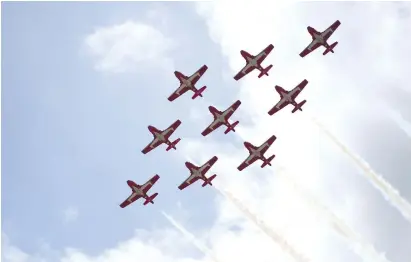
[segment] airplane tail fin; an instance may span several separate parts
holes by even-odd
[[[260,75],[259,73],[258,78],[260,78],[265,75],[267,76],[269,75],[268,73],[273,66],[274,65],[269,65],[269,66],[261,70]]]
[[[292,113],[294,113],[298,110],[302,111],[302,107],[306,102],[306,100],[303,100],[303,101],[296,105],[292,111]]]
[[[181,138],[179,138],[169,144],[166,150],[167,151],[171,150],[172,149],[176,150],[176,144],[180,142]]]
[[[263,165],[262,163],[261,168],[263,168],[267,165],[271,166],[271,161],[274,159],[275,155],[273,155],[267,159],[265,159]]]
[[[212,183],[211,183],[213,179],[218,175],[215,174],[206,179],[202,185],[202,187],[206,187],[204,186],[208,185],[212,186]]]
[[[193,99],[197,98],[198,96],[203,97],[202,94],[202,93],[206,88],[206,86],[203,86],[203,87],[199,89],[196,91],[195,92],[192,98]]]
[[[323,55],[325,55],[330,52],[334,53],[333,47],[334,48],[336,45],[337,47],[338,42],[335,42],[327,48],[324,52]]]
[[[237,126],[235,125],[238,125],[239,121],[237,121],[233,123],[228,125],[228,127],[224,133],[225,134],[229,133],[231,131],[235,132],[235,129],[233,129]]]
[[[154,204],[154,200],[153,202],[154,198],[156,198],[158,194],[159,193],[156,193],[152,195],[153,196],[148,197],[144,203],[144,205],[150,204],[148,203]]]

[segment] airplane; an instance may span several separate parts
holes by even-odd
[[[316,49],[320,46],[324,46],[326,49],[323,54],[324,55],[325,55],[330,52],[334,53],[333,47],[334,48],[338,43],[339,42],[334,42],[334,43],[330,45],[326,42],[329,38],[339,26],[341,24],[339,20],[336,20],[333,24],[324,31],[320,33],[313,28],[309,26],[308,25],[307,29],[312,38],[312,41],[300,54],[301,57],[304,57]]]
[[[263,161],[261,168],[263,168],[267,165],[271,166],[270,162],[274,159],[275,155],[273,155],[267,159],[267,158],[264,157],[264,154],[274,142],[277,136],[273,135],[266,141],[261,145],[257,147],[248,142],[244,142],[244,146],[248,149],[250,155],[239,165],[237,169],[241,171],[259,159]]]
[[[216,177],[216,173],[208,178],[205,175],[211,167],[215,164],[219,157],[215,156],[214,156],[204,164],[203,165],[199,167],[189,162],[185,162],[186,167],[188,168],[191,174],[190,175],[178,188],[182,190],[188,186],[199,180],[199,179],[204,181],[202,185],[203,188],[207,185],[213,186],[212,185],[212,180]]]
[[[238,108],[241,104],[241,100],[237,100],[236,102],[223,112],[222,112],[218,110],[214,107],[213,106],[209,106],[209,110],[212,114],[214,118],[213,122],[201,133],[203,136],[207,136],[210,133],[218,128],[222,125],[224,125],[228,127],[224,133],[225,134],[229,133],[231,131],[235,132],[235,126],[240,122],[238,121],[237,121],[231,124],[227,121],[231,116]]]
[[[194,99],[198,97],[198,96],[203,98],[202,93],[206,88],[206,86],[201,87],[203,88],[197,89],[195,86],[196,83],[207,70],[209,68],[205,65],[202,66],[202,67],[189,77],[185,75],[178,71],[173,72],[180,82],[180,85],[177,90],[174,91],[168,98],[169,101],[173,101],[180,96],[190,90],[194,92],[192,99]]]
[[[154,193],[153,195],[149,196],[147,194],[148,190],[158,181],[160,177],[156,174],[149,180],[144,184],[143,185],[139,185],[134,182],[130,180],[127,180],[127,185],[131,188],[132,192],[130,196],[122,203],[120,205],[121,208],[124,208],[138,199],[142,197],[146,200],[145,201],[142,205],[146,205],[149,203],[155,204],[154,203],[153,199],[157,197],[158,193]]]
[[[268,67],[264,68],[260,65],[264,60],[270,53],[273,49],[275,47],[271,44],[270,44],[261,52],[258,55],[254,56],[243,50],[240,51],[241,54],[246,61],[246,65],[234,76],[234,79],[238,81],[240,79],[255,69],[259,69],[260,73],[257,78],[260,78],[265,75],[269,76],[268,75],[269,70],[271,69],[273,65],[269,65]]]
[[[279,94],[281,98],[279,102],[269,111],[268,112],[269,115],[272,115],[282,109],[286,106],[290,104],[294,106],[292,113],[294,113],[298,110],[302,111],[302,106],[306,103],[306,99],[301,102],[297,104],[295,101],[296,98],[308,83],[308,82],[305,78],[301,83],[296,86],[296,87],[289,91],[284,90],[282,87],[276,85],[275,88],[276,90]]]
[[[179,138],[172,142],[168,139],[180,125],[181,121],[180,120],[176,120],[176,121],[163,131],[159,130],[151,125],[147,127],[154,137],[153,139],[142,151],[143,154],[146,154],[160,145],[164,143],[168,145],[166,149],[167,152],[168,150],[172,149],[176,150],[176,145],[181,139]]]

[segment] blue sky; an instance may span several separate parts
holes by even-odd
[[[411,39],[406,36],[409,4],[301,4],[291,7],[274,6],[261,10],[252,5],[231,11],[227,3],[215,3],[211,9],[191,3],[146,3],[3,3],[2,8],[2,232],[9,244],[27,255],[27,260],[19,260],[9,255],[6,261],[33,261],[40,258],[76,262],[81,251],[90,262],[107,255],[106,262],[120,258],[103,252],[117,249],[122,241],[139,257],[145,257],[145,250],[132,245],[142,242],[154,250],[159,239],[167,239],[160,245],[164,250],[154,261],[166,261],[194,256],[195,261],[208,261],[184,241],[158,211],[165,210],[207,243],[223,260],[246,259],[253,254],[230,251],[256,244],[251,248],[264,262],[280,255],[270,250],[272,243],[261,233],[212,188],[201,188],[198,184],[181,192],[176,188],[189,174],[183,163],[188,160],[200,164],[214,155],[219,155],[216,183],[229,189],[268,222],[276,224],[297,248],[315,261],[363,261],[330,233],[323,216],[317,223],[310,216],[303,201],[294,196],[272,170],[255,168],[239,174],[234,168],[248,155],[242,146],[244,139],[259,145],[272,133],[279,137],[272,149],[278,162],[297,174],[294,178],[381,252],[386,252],[391,262],[404,262],[411,254],[403,243],[410,242],[411,225],[360,174],[359,170],[328,137],[321,133],[301,114],[291,114],[286,110],[277,116],[269,117],[265,114],[278,98],[273,87],[278,84],[288,90],[306,77],[310,82],[300,99],[307,99],[307,114],[319,116],[330,129],[355,152],[359,154],[410,202],[411,198],[409,171],[411,150],[410,137],[380,103],[403,115],[405,125],[411,122],[410,107],[411,93],[405,74],[411,63],[405,59]],[[323,57],[319,51],[302,60],[298,54],[310,41],[306,25],[322,30],[338,18],[343,25],[332,37],[340,42],[334,54]],[[244,102],[232,119],[241,121],[237,134],[222,135],[222,130],[205,139],[199,135],[212,118],[207,108],[210,104],[224,110],[238,98]],[[274,64],[270,77],[259,79],[253,74],[237,83],[230,78],[245,64],[238,50],[257,53],[271,42],[276,47],[265,64]],[[188,75],[206,63],[209,69],[198,84],[208,86],[204,99],[192,100],[188,94],[171,103],[166,99],[179,85],[173,73],[176,69]],[[153,138],[147,129],[148,124],[164,129],[178,118],[184,122],[173,136],[182,138],[177,151],[167,153],[162,147],[144,156],[140,151]],[[152,190],[159,193],[155,205],[143,207],[138,201],[124,210],[117,207],[130,193],[126,180],[143,183],[156,172],[162,177]],[[252,7],[259,11],[259,23],[243,18]],[[175,256],[165,249],[187,250]],[[79,251],[66,251],[72,247]]]

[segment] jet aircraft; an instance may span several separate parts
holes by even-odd
[[[304,57],[316,49],[320,46],[323,46],[327,49],[323,52],[323,56],[330,52],[334,53],[334,48],[338,43],[339,42],[334,42],[334,43],[330,45],[326,42],[339,26],[341,24],[339,20],[336,20],[333,24],[324,31],[323,32],[319,32],[317,31],[313,28],[309,26],[308,25],[307,29],[312,38],[312,41],[300,54],[301,57]]]
[[[263,161],[261,168],[263,168],[267,165],[271,166],[271,161],[274,159],[275,155],[273,155],[267,159],[267,158],[264,157],[265,152],[267,151],[274,142],[276,140],[276,136],[272,135],[268,140],[258,147],[255,146],[248,142],[244,142],[244,146],[246,147],[249,152],[249,156],[238,166],[238,170],[241,171],[259,159]]]
[[[180,85],[168,98],[169,101],[173,101],[180,96],[190,90],[194,92],[192,99],[194,99],[198,97],[203,97],[202,93],[206,88],[206,86],[204,86],[199,89],[196,88],[195,85],[202,75],[207,71],[208,67],[204,64],[202,67],[189,77],[185,75],[178,71],[173,72],[180,82]]]
[[[180,125],[181,121],[180,120],[176,120],[176,121],[163,131],[159,130],[156,128],[152,126],[148,126],[149,131],[151,132],[154,137],[153,139],[142,151],[143,154],[146,154],[155,148],[164,143],[168,146],[166,150],[167,152],[171,149],[177,150],[176,149],[176,145],[181,139],[179,138],[172,142],[168,139]]]
[[[270,69],[271,69],[273,65],[270,65],[265,68],[262,67],[261,64],[264,60],[270,53],[273,49],[275,47],[271,44],[265,48],[265,49],[255,56],[254,56],[243,50],[240,51],[240,52],[242,56],[246,61],[246,65],[234,76],[234,79],[238,81],[239,80],[246,75],[255,69],[258,69],[260,72],[259,76],[258,74],[258,79],[265,75],[268,76],[268,73]]]
[[[284,90],[283,88],[277,85],[275,87],[276,91],[279,93],[280,97],[280,101],[269,111],[268,112],[269,115],[272,115],[277,112],[284,108],[286,106],[290,104],[294,106],[292,113],[294,113],[298,110],[302,111],[302,106],[306,103],[306,99],[301,102],[297,104],[295,100],[296,98],[309,82],[305,78],[301,83],[296,86],[296,87],[289,91]]]
[[[142,197],[146,200],[145,201],[143,205],[147,205],[149,203],[155,204],[154,203],[153,199],[157,197],[158,193],[154,193],[153,195],[149,196],[147,194],[148,190],[157,182],[160,177],[156,174],[148,181],[145,184],[141,185],[136,184],[134,181],[128,180],[127,181],[128,186],[131,188],[132,192],[130,196],[122,203],[120,205],[121,208],[124,208],[138,199]]]
[[[218,110],[214,107],[213,106],[209,106],[209,110],[212,114],[214,118],[213,122],[201,133],[203,136],[207,136],[210,133],[218,128],[223,125],[227,126],[227,128],[224,133],[225,134],[229,133],[231,131],[235,132],[235,126],[240,122],[238,121],[237,121],[231,124],[228,121],[231,116],[238,108],[241,104],[241,100],[237,100],[237,101],[224,111],[222,112]]]
[[[204,164],[203,165],[199,167],[189,162],[184,163],[190,172],[190,176],[178,187],[181,190],[192,184],[198,180],[202,180],[204,181],[202,185],[203,188],[207,185],[213,186],[212,185],[212,181],[217,175],[215,174],[207,178],[205,175],[209,170],[216,162],[219,158],[216,156],[214,156]]]

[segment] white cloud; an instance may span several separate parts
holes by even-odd
[[[172,67],[171,61],[168,56],[168,52],[172,49],[175,44],[173,40],[164,35],[162,32],[151,25],[139,22],[128,21],[122,24],[99,28],[93,33],[87,36],[85,40],[85,44],[89,53],[94,57],[96,70],[107,72],[112,72],[116,73],[134,70],[138,67],[156,66],[167,67]]]
[[[78,216],[79,216],[79,212],[77,208],[75,207],[67,207],[63,212],[63,219],[65,223],[73,222],[73,221],[77,220]]]
[[[10,245],[8,237],[4,234],[2,232],[2,236],[1,257],[1,261],[6,262],[27,262],[30,257],[30,256],[18,248],[14,246]]]
[[[351,100],[351,104],[338,104],[338,99],[354,97],[351,86],[365,80],[358,72],[362,66],[368,77],[374,76],[380,72],[377,63],[384,63],[388,56],[381,56],[375,61],[373,52],[386,52],[384,48],[362,53],[354,50],[358,48],[365,50],[392,31],[385,31],[380,35],[378,22],[393,15],[377,4],[369,3],[373,8],[360,8],[354,3],[333,8],[318,9],[317,4],[305,3],[292,8],[276,5],[275,1],[258,4],[245,2],[233,8],[231,1],[219,1],[207,6],[199,4],[213,38],[220,46],[230,65],[230,75],[245,63],[239,54],[241,48],[255,54],[271,42],[275,45],[275,49],[265,62],[275,64],[270,77],[257,79],[254,72],[239,82],[239,97],[244,104],[238,113],[253,117],[254,124],[249,126],[239,125],[236,135],[257,145],[273,133],[279,138],[267,154],[276,153],[275,162],[285,166],[292,171],[287,174],[323,198],[330,207],[349,221],[360,220],[356,227],[374,226],[363,219],[368,217],[364,209],[353,212],[349,204],[339,205],[334,201],[334,190],[327,188],[324,182],[326,174],[321,172],[320,161],[331,162],[333,155],[324,159],[319,153],[319,144],[324,140],[315,126],[304,115],[305,111],[293,114],[287,109],[273,117],[268,117],[267,112],[278,97],[273,87],[277,84],[289,89],[306,77],[311,82],[300,96],[308,100],[305,107],[311,110],[317,101],[323,107],[329,106],[329,113],[336,118],[343,118],[350,107],[356,107],[359,102]],[[283,183],[276,168],[261,169],[257,164],[240,173],[235,169],[247,154],[242,145],[230,145],[201,140],[186,140],[177,151],[184,154],[187,159],[202,162],[216,153],[220,158],[215,167],[218,175],[215,185],[227,188],[247,206],[252,208],[262,220],[312,261],[349,261],[363,261],[345,250],[336,239],[322,217],[317,216],[290,184]],[[216,205],[217,217],[213,226],[201,233],[201,237],[209,243],[208,247],[219,261],[293,261],[284,251],[234,207],[230,201],[219,196],[212,204]],[[181,262],[191,261],[202,262],[211,261],[210,258],[192,258],[187,252],[189,245],[173,230],[140,233],[133,238],[103,252],[97,256],[89,256],[78,250],[68,250],[62,262],[104,262],[145,260],[154,262],[173,261]],[[320,51],[304,59],[299,58],[298,54],[308,43],[310,38],[305,28],[309,25],[323,29],[338,18],[343,24],[333,37],[340,42],[335,54],[323,57]],[[364,197],[363,192],[353,187],[344,193],[352,199]],[[117,68],[122,62],[104,62],[105,66]],[[98,54],[109,48],[94,43]],[[335,183],[339,186],[344,185],[344,179],[340,179]],[[348,175],[335,169],[335,173],[343,177]],[[201,188],[197,186],[197,190],[212,190],[212,188]],[[109,53],[108,57],[116,61],[115,57]],[[330,121],[340,127],[339,121]],[[355,58],[350,57],[351,52],[355,52]],[[235,225],[238,230],[230,230]],[[371,63],[373,68],[365,67]],[[370,262],[379,261],[370,258]],[[357,36],[352,40],[351,35]]]

